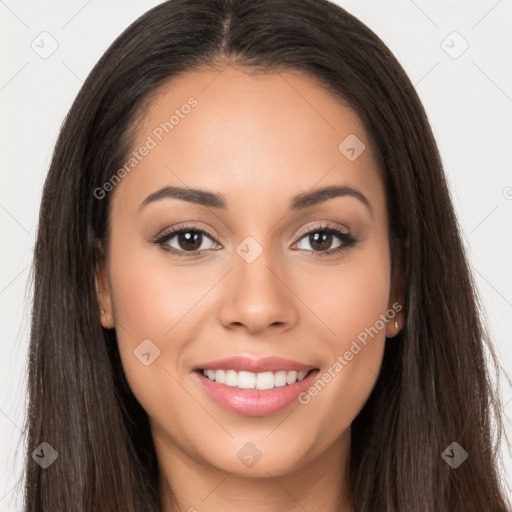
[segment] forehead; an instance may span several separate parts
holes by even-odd
[[[360,120],[352,109],[312,79],[299,72],[258,73],[245,69],[237,69],[228,65],[221,71],[207,70],[187,73],[172,80],[154,94],[136,131],[136,139],[132,149],[139,157],[126,158],[128,172],[115,191],[114,201],[133,208],[158,188],[171,185],[199,188],[222,193],[229,203],[236,202],[261,208],[262,200],[273,202],[277,194],[291,197],[299,192],[306,192],[316,185],[344,184],[366,189],[369,195],[382,193],[377,167],[370,141]]]

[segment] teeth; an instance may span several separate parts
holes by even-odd
[[[238,377],[237,373],[233,370],[227,370],[226,373],[225,380],[224,384],[231,387],[237,386],[238,382]]]
[[[287,383],[287,372],[285,371],[279,371],[274,374],[274,386],[277,387],[282,387],[286,385]]]
[[[233,370],[210,370],[202,370],[204,376],[213,381],[232,387],[237,387],[240,389],[248,389],[267,390],[292,384],[296,382],[304,379],[308,372],[287,371],[269,372],[256,373],[245,371],[237,372]]]
[[[215,381],[222,384],[225,382],[226,372],[223,370],[216,370],[218,371],[213,371],[213,377],[210,379]]]
[[[294,383],[297,379],[297,372],[295,371],[291,371],[287,373],[286,378],[287,384],[290,384]]]
[[[244,389],[255,389],[257,381],[257,376],[255,373],[244,371],[240,371],[238,374],[238,379],[237,384],[239,388]],[[258,374],[258,378],[259,376],[262,374]]]

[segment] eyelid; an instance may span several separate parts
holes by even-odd
[[[325,220],[317,221],[313,225],[303,228],[295,238],[292,245],[296,244],[307,235],[311,233],[320,231],[329,232],[342,241],[341,245],[334,249],[330,249],[325,251],[308,251],[320,256],[327,256],[336,254],[351,247],[358,242],[348,227],[340,224]],[[217,240],[216,235],[211,234],[209,231],[190,221],[172,227],[164,230],[151,240],[154,244],[161,246],[163,250],[171,253],[176,257],[180,258],[184,256],[191,258],[195,256],[199,257],[209,250],[217,250],[220,248],[210,249],[200,249],[193,251],[186,251],[170,247],[164,247],[169,240],[178,233],[186,231],[195,231],[205,235],[213,241],[215,245],[223,247]]]
[[[174,233],[186,229],[195,230],[210,237],[219,245],[219,242],[213,234],[193,222],[184,222],[186,223],[176,225],[169,229],[165,229],[155,236],[153,240],[155,242],[167,238]],[[347,235],[350,235],[350,230],[345,226],[328,221],[316,221],[312,226],[310,225],[304,228],[298,233],[294,239],[293,244],[297,243],[304,236],[312,231],[323,229],[327,227],[338,230]]]
[[[321,230],[327,228],[331,228],[341,232],[344,234],[349,235],[351,234],[350,230],[345,226],[325,220],[316,221],[313,225],[310,225],[302,229],[299,233],[295,238],[293,244],[297,243],[304,235],[308,234],[313,231]]]
[[[217,235],[214,235],[208,231],[204,228],[192,222],[184,222],[186,223],[176,225],[171,228],[167,228],[160,232],[157,236],[153,238],[153,242],[157,243],[161,240],[168,238],[173,234],[185,230],[193,230],[205,234],[212,239],[215,243],[219,243],[216,238]]]

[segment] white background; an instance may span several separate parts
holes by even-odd
[[[414,83],[427,111],[440,148],[468,253],[500,359],[508,373],[512,375],[512,351],[509,333],[512,329],[512,275],[510,255],[512,251],[512,115],[512,37],[512,2],[508,0],[455,1],[397,0],[342,0],[337,2],[375,31],[393,51]],[[160,1],[69,1],[21,2],[14,0],[0,0],[0,34],[3,58],[0,65],[0,104],[1,108],[0,197],[0,309],[2,333],[0,343],[0,512],[21,510],[21,499],[12,489],[22,474],[22,432],[25,403],[26,352],[29,327],[30,291],[27,285],[33,249],[42,186],[60,126],[85,77],[116,36],[136,18]],[[39,42],[45,30],[58,42],[57,51],[43,60],[30,46]],[[509,385],[502,384],[503,399],[508,418],[512,417],[512,393]],[[512,481],[512,460],[508,448],[503,450],[509,481]],[[510,435],[511,423],[509,418],[505,426]],[[466,45],[470,44],[465,52],[453,59]]]

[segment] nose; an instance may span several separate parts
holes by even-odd
[[[223,326],[229,329],[244,329],[254,335],[271,329],[274,333],[278,330],[287,330],[293,327],[298,320],[297,300],[293,293],[293,283],[290,282],[291,274],[283,265],[277,265],[272,261],[270,251],[264,250],[256,260],[249,262],[235,253],[233,257],[234,267],[223,284],[222,302],[218,311],[220,321]]]

